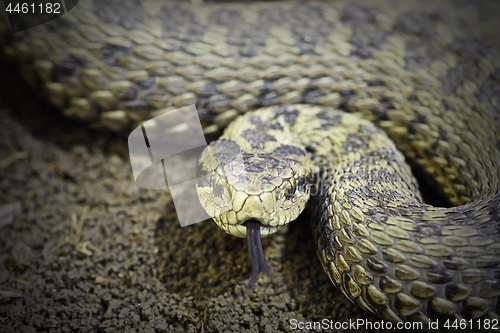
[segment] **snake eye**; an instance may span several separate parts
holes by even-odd
[[[223,182],[223,181],[220,180],[220,177],[215,183],[213,190],[215,195],[220,197],[223,194],[225,186]]]
[[[290,178],[290,179],[285,190],[284,194],[286,198],[286,199],[290,199],[294,196],[296,189],[296,182],[295,178]]]

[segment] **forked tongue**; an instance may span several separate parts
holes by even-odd
[[[249,282],[248,289],[251,290],[257,281],[260,272],[263,272],[273,280],[273,278],[266,264],[264,257],[261,241],[260,229],[261,223],[256,220],[250,220],[245,223],[247,230],[247,240],[248,246],[251,262],[252,270],[251,277]]]

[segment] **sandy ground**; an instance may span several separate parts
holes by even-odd
[[[291,320],[308,321],[330,320],[340,322],[365,318],[373,322],[378,320],[360,311],[335,289],[322,269],[316,256],[310,227],[306,216],[275,237],[263,240],[265,257],[274,275],[274,283],[263,275],[251,293],[245,293],[245,284],[250,274],[246,241],[227,235],[209,221],[180,228],[171,198],[167,191],[139,189],[134,183],[126,150],[126,138],[90,130],[87,126],[59,116],[56,111],[33,96],[33,92],[21,82],[14,69],[0,67],[2,75],[0,82],[0,206],[14,202],[22,203],[22,211],[10,224],[0,228],[0,332],[7,332],[233,332],[247,331],[256,332],[291,331]]]
[[[323,271],[316,256],[308,217],[304,216],[281,233],[263,241],[266,260],[274,276],[274,282],[263,276],[250,293],[245,293],[245,284],[250,274],[247,245],[245,241],[227,235],[209,221],[181,229],[168,191],[139,189],[134,183],[126,148],[126,138],[91,130],[85,125],[60,116],[55,110],[34,96],[33,92],[19,78],[16,71],[0,64],[0,206],[20,201],[23,210],[11,223],[0,228],[0,332],[245,332],[291,331],[291,320],[347,322],[361,317],[375,323],[379,320],[360,311],[335,289]]]

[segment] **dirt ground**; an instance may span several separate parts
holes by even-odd
[[[60,116],[56,110],[41,101],[20,79],[15,69],[0,63],[0,208],[5,204],[19,202],[22,206],[21,213],[10,223],[0,221],[0,332],[260,332],[291,331],[291,321],[319,321],[323,319],[340,322],[365,318],[372,323],[380,322],[356,308],[331,284],[317,259],[308,218],[304,216],[282,232],[263,241],[266,260],[274,276],[274,281],[262,276],[252,291],[246,294],[245,284],[250,274],[247,242],[225,234],[209,221],[181,228],[168,191],[140,189],[134,182],[126,148],[127,138],[91,130],[87,125]]]
[[[32,90],[23,83],[16,70],[0,62],[0,211],[5,204],[21,203],[21,213],[11,222],[0,217],[0,332],[259,332],[292,331],[292,321],[307,322],[329,320],[333,322],[347,322],[362,318],[374,323],[381,322],[358,309],[333,287],[316,257],[309,220],[306,215],[279,234],[263,240],[265,257],[274,277],[273,281],[263,275],[250,293],[245,287],[250,273],[247,244],[244,240],[227,235],[209,221],[180,228],[169,191],[140,189],[134,182],[128,157],[126,137],[91,130],[87,125],[63,117],[54,109],[36,97]],[[428,203],[443,204],[436,198],[428,198]],[[353,330],[342,331],[374,331],[369,329]]]
[[[22,210],[13,222],[0,228],[0,332],[244,332],[291,331],[291,320],[308,321],[330,320],[340,322],[365,318],[373,322],[379,321],[360,311],[332,286],[317,259],[307,216],[277,235],[263,241],[266,260],[274,276],[274,282],[263,275],[250,293],[245,293],[245,284],[250,274],[246,241],[225,234],[210,221],[180,228],[171,198],[167,191],[141,189],[134,183],[126,149],[127,138],[91,130],[85,125],[60,116],[55,110],[34,96],[33,91],[23,84],[16,71],[3,65],[0,83],[0,205],[21,202]]]

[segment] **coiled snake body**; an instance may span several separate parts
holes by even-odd
[[[208,146],[200,158],[200,169],[211,181],[198,185],[201,203],[225,231],[244,237],[247,221],[258,221],[259,232],[264,236],[277,231],[303,211],[309,194],[306,180],[315,182],[316,218],[316,243],[321,261],[332,282],[354,303],[377,316],[394,321],[427,321],[431,318],[500,319],[500,197],[499,186],[500,167],[499,54],[436,16],[382,5],[380,9],[358,4],[298,2],[193,6],[144,0],[138,2],[86,1],[56,21],[3,40],[4,53],[22,62],[24,76],[66,114],[98,126],[118,131],[172,109],[196,103],[206,134],[216,133],[237,117],[221,138]],[[404,156],[426,174],[454,207],[442,208],[424,204]]]

